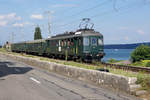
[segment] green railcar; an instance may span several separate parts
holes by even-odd
[[[91,20],[88,18],[84,18],[80,24],[80,26],[79,24],[80,29],[74,32],[67,32],[63,34],[60,34],[44,40],[40,40],[30,41],[19,43],[12,44],[12,51],[17,52],[24,52],[32,54],[42,55],[46,55],[50,57],[59,58],[72,59],[76,60],[79,59],[85,61],[89,61],[96,60],[100,61],[103,57],[105,55],[104,50],[103,36],[101,33],[97,32],[93,29],[94,24],[88,22]],[[90,29],[89,27],[88,29],[88,25],[91,25]],[[84,26],[83,28],[81,27]]]
[[[42,39],[39,40],[29,41],[26,42],[26,53],[28,53],[40,55],[44,54],[46,49],[46,41]]]
[[[104,47],[103,40],[103,36],[101,33],[97,32],[92,29],[81,29],[74,32],[69,32],[67,33],[54,36],[51,38],[43,40],[27,41],[28,42],[15,43],[11,45],[12,51],[17,52],[23,52],[33,54],[42,55],[46,55],[50,57],[60,58],[71,59],[75,59],[73,60],[80,59],[86,61],[99,60],[99,61],[103,58],[104,54]]]
[[[11,44],[11,50],[14,52],[21,52],[33,54],[41,55],[45,53],[46,47],[46,41],[41,39],[41,40],[28,41],[19,43],[15,43]]]
[[[26,50],[26,43],[24,42],[20,42],[22,43],[15,43],[11,44],[11,50],[14,52],[25,52]]]
[[[68,58],[75,59],[81,59],[85,61],[97,60],[101,60],[101,57],[102,59],[104,55],[103,44],[103,35],[98,32],[96,32],[92,29],[81,29],[75,32],[72,32],[59,35],[57,35],[51,38],[46,40],[47,45],[46,50],[46,54],[50,56],[59,57],[65,57],[67,60]]]

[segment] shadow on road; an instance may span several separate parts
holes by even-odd
[[[0,62],[0,77],[2,77],[13,74],[24,74],[33,69],[34,68],[26,67],[15,67],[15,64],[11,62]],[[11,65],[13,67],[8,67],[8,65]]]

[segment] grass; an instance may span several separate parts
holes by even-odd
[[[20,53],[7,52],[5,49],[0,49],[0,52],[7,53],[15,55],[23,56],[28,57],[34,58],[45,61],[54,62],[60,64],[69,65],[82,68],[95,70],[100,68],[104,68],[108,69],[110,73],[121,75],[129,77],[137,77],[137,83],[140,84],[141,84],[142,88],[140,88],[146,90],[150,91],[150,74],[147,74],[143,72],[137,72],[139,73],[130,71],[119,69],[117,69],[111,68],[107,66],[107,67],[103,65],[99,62],[94,62],[94,66],[93,64],[89,64],[81,62],[79,63],[80,62],[69,61],[54,59],[43,57],[31,55],[27,55],[23,53],[18,54]],[[138,63],[136,63],[136,65],[141,65]]]
[[[118,60],[111,58],[108,60],[108,63],[113,63],[111,64],[115,63],[118,63],[122,61],[123,60]]]
[[[7,52],[4,48],[0,48],[0,52]]]
[[[135,66],[142,67],[150,67],[150,60],[143,60],[136,62],[129,65]]]

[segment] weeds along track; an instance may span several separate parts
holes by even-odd
[[[118,69],[129,70],[135,72],[142,72],[149,73],[150,75],[150,68],[146,67],[139,67],[126,65],[110,64],[108,63],[102,63],[103,65],[108,67]]]

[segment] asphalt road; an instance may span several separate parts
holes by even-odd
[[[47,72],[41,69],[17,62],[11,60],[7,60],[4,56],[0,56],[0,100],[138,100],[138,99],[132,96],[124,94],[116,93],[113,92],[109,90],[99,87],[91,85],[85,82],[80,81],[63,76],[51,72]]]

